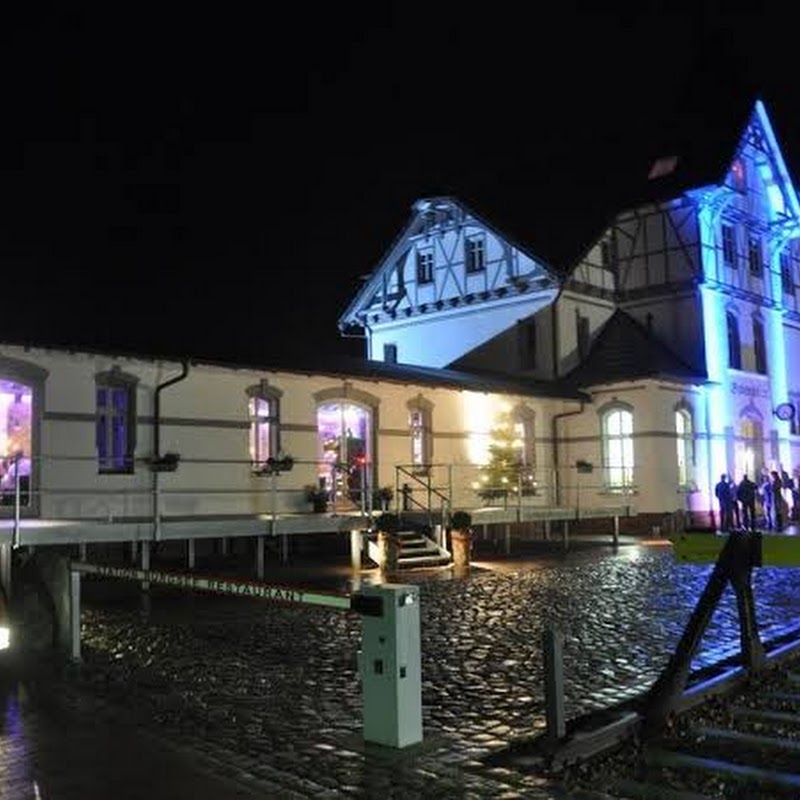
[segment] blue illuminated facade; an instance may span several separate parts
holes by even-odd
[[[536,241],[524,245],[453,197],[419,200],[409,223],[340,320],[341,328],[363,330],[370,358],[381,360],[387,352],[402,363],[508,373],[518,377],[580,386],[592,400],[578,411],[567,405],[553,409],[553,418],[574,410],[556,429],[544,420],[537,435],[553,438],[553,469],[582,460],[603,466],[606,479],[596,481],[596,500],[620,490],[608,477],[619,473],[618,465],[606,464],[608,448],[597,409],[612,404],[633,410],[633,481],[626,487],[641,511],[657,515],[680,509],[706,514],[714,509],[713,487],[722,473],[758,479],[764,470],[798,471],[800,456],[800,205],[763,102],[756,102],[722,175],[682,173],[682,153],[668,154],[651,165],[646,202],[619,213],[586,251],[569,263],[556,265],[537,257]],[[653,345],[634,350],[624,337],[625,326]],[[794,407],[793,419],[778,419],[776,407]]]

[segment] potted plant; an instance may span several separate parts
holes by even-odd
[[[392,488],[389,486],[384,486],[375,490],[373,494],[373,507],[380,510],[384,511],[388,510],[392,501],[394,493]]]
[[[378,535],[379,569],[383,572],[390,574],[395,572],[398,566],[399,544],[398,532],[400,528],[400,520],[397,514],[385,512],[375,520],[375,525]]]
[[[472,531],[471,527],[472,521],[471,516],[468,512],[462,511],[457,511],[452,515],[451,522],[451,547],[453,559],[453,563],[456,568],[463,569],[468,568],[470,564],[472,537]]]
[[[312,504],[314,513],[324,513],[327,509],[329,495],[328,490],[320,486],[308,485],[305,488],[305,499]]]

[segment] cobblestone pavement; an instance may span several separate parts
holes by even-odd
[[[420,585],[421,599],[424,743],[400,752],[365,746],[361,736],[360,691],[357,670],[360,624],[354,615],[312,608],[282,607],[254,600],[156,590],[145,618],[129,583],[111,590],[86,581],[83,620],[84,660],[73,705],[94,716],[100,702],[123,711],[128,723],[175,742],[220,776],[263,797],[496,798],[542,798],[564,796],[535,776],[485,766],[480,759],[520,735],[544,728],[541,636],[545,622],[554,622],[564,629],[567,714],[571,716],[610,705],[646,690],[664,666],[712,567],[674,564],[670,549],[631,545],[614,552],[606,547],[536,560],[477,563],[468,576],[449,580],[449,571],[408,573],[403,579]],[[762,635],[769,637],[800,616],[799,569],[757,569],[753,585]],[[734,652],[739,644],[735,600],[728,591],[695,663],[698,667]],[[353,589],[342,577],[337,588]]]

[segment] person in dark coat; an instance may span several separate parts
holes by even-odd
[[[768,472],[762,473],[762,480],[760,486],[760,494],[765,520],[765,527],[770,530],[773,529],[775,521],[775,507],[772,482]]]
[[[756,484],[745,474],[738,486],[737,491],[737,498],[742,507],[743,522],[744,528],[755,532],[755,516]]]
[[[730,530],[732,523],[733,499],[731,492],[731,486],[728,480],[728,474],[722,474],[720,480],[715,488],[715,494],[718,500],[720,508],[720,530]]]
[[[771,473],[771,481],[775,529],[777,531],[781,531],[786,518],[785,511],[785,502],[783,498],[783,488],[780,476],[778,472],[773,470]]]

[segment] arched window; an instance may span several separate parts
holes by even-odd
[[[615,404],[601,410],[601,430],[604,470],[607,489],[618,491],[633,487],[634,456],[633,441],[633,414],[630,407],[622,404]]]
[[[694,462],[694,431],[691,410],[684,404],[675,409],[675,421],[677,456],[678,474],[678,482],[680,487],[685,488],[692,484],[692,466]]]
[[[767,375],[767,360],[765,340],[764,327],[763,322],[757,316],[753,320],[753,333],[754,347],[755,369],[756,372],[763,375]]]
[[[262,470],[269,458],[277,458],[280,451],[280,398],[283,392],[269,385],[265,379],[260,384],[250,387],[246,390],[248,395],[249,437],[249,453],[252,469],[257,470]]]
[[[734,313],[727,311],[726,316],[728,345],[729,363],[729,367],[735,369],[741,369],[741,347],[739,331],[738,320]]]

